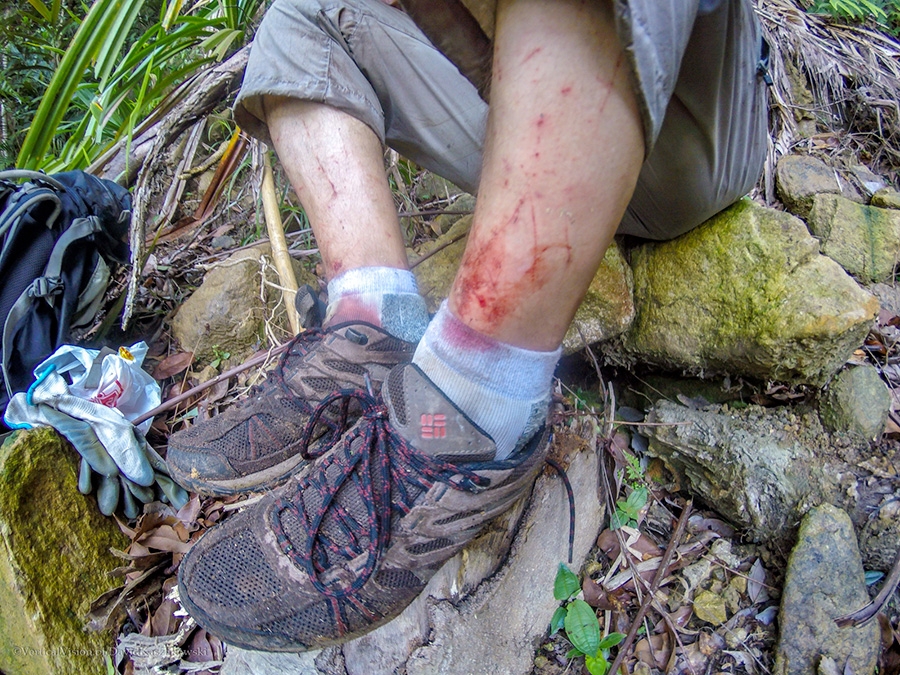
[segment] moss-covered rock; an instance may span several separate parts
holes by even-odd
[[[865,282],[880,282],[890,278],[900,255],[900,211],[862,205],[835,195],[816,195],[807,223],[811,232],[822,240],[822,252],[837,262],[847,271]]]
[[[634,318],[635,312],[633,293],[633,282],[631,270],[618,243],[614,242],[608,249],[563,341],[563,349],[565,353],[572,353],[584,347],[585,343],[589,345],[615,337],[627,330]]]
[[[207,272],[201,285],[181,306],[172,321],[173,333],[183,349],[194,352],[197,360],[202,363],[211,361],[224,351],[236,360],[246,357],[257,348],[264,334],[264,321],[273,320],[287,334],[288,321],[283,306],[279,306],[281,293],[269,243],[265,243],[236,253]],[[315,288],[318,282],[294,260],[294,268],[300,286],[309,283]],[[260,291],[263,271],[268,285],[268,302],[263,302]],[[265,266],[261,258],[269,261]]]
[[[644,244],[631,250],[636,317],[623,339],[623,348],[638,358],[670,369],[704,373],[719,371],[766,379],[824,384],[863,340],[878,309],[878,302],[832,260],[818,253],[818,244],[800,220],[786,213],[758,206],[744,199],[696,229],[672,241]]]
[[[113,520],[102,516],[93,500],[77,492],[77,465],[75,452],[50,428],[17,432],[0,447],[0,672],[28,674],[47,673],[72,675],[105,673],[104,657],[112,651],[114,640],[111,634],[85,632],[84,625],[90,602],[119,583],[108,575],[118,564],[108,550],[112,547],[122,549],[128,544]]]
[[[890,187],[886,187],[875,192],[870,202],[872,206],[891,209],[900,210],[900,192]]]
[[[447,298],[465,249],[467,238],[473,219],[472,215],[467,215],[456,221],[447,232],[437,239],[426,243],[410,256],[410,261],[422,260],[413,269],[419,289],[425,300],[429,312],[436,312],[442,301]]]

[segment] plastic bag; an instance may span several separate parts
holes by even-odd
[[[69,392],[77,397],[118,410],[127,420],[131,421],[158,406],[161,400],[161,391],[158,383],[141,367],[148,350],[146,343],[142,341],[127,347],[120,347],[117,353],[108,349],[100,351],[65,345],[36,367],[34,373],[36,378],[49,367],[53,366],[70,381]],[[143,435],[148,431],[152,422],[152,417],[136,427]]]

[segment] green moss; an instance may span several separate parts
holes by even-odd
[[[618,243],[614,241],[607,250],[603,259],[579,307],[563,342],[564,353],[572,353],[582,348],[585,342],[591,344],[618,336],[627,329],[634,317],[635,312],[633,299],[631,270]]]
[[[900,214],[895,210],[862,205],[834,195],[816,195],[814,205],[809,217],[810,230],[823,239],[823,253],[836,261],[846,270],[861,280],[875,282],[889,280],[900,253]]]
[[[11,660],[13,656],[25,661],[34,672],[47,672],[40,664],[47,664],[53,673],[102,673],[104,655],[112,650],[112,635],[86,632],[83,628],[90,602],[117,584],[108,574],[117,564],[109,549],[123,547],[128,543],[113,521],[100,514],[93,499],[77,493],[77,456],[52,429],[42,428],[17,434],[0,447],[0,531],[9,566],[2,575],[4,583],[0,588],[0,669],[18,672],[23,666]]]
[[[409,254],[411,260],[423,260],[413,270],[416,277],[419,289],[425,300],[429,312],[436,312],[441,303],[448,295],[466,247],[467,235],[472,223],[472,216],[468,215],[458,219],[447,232],[436,240],[424,244],[414,253]]]
[[[666,365],[695,371],[722,370],[751,376],[821,383],[840,366],[855,344],[865,336],[868,321],[877,310],[877,302],[857,286],[837,265],[818,254],[818,244],[796,217],[742,200],[695,230],[670,242],[646,244],[631,251],[637,315],[626,337],[626,347],[643,358]]]

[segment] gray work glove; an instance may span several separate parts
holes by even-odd
[[[187,493],[169,478],[164,461],[147,443],[142,434],[117,410],[72,395],[64,378],[52,366],[41,373],[27,393],[18,393],[10,400],[4,418],[11,428],[29,428],[40,425],[53,427],[70,441],[82,458],[78,486],[83,495],[92,491],[92,471],[100,475],[97,491],[98,504],[103,515],[112,515],[121,499],[126,517],[135,518],[139,512],[136,500],[146,503],[156,498],[156,486],[164,499],[179,509],[187,500]]]

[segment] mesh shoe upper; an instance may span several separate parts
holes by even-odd
[[[285,485],[204,535],[181,563],[179,574],[180,594],[188,610],[201,625],[230,643],[255,649],[293,651],[320,648],[356,637],[393,618],[420,593],[434,573],[493,519],[529,490],[548,449],[544,432],[539,434],[512,458],[493,462],[494,444],[412,364],[394,368],[383,388],[383,400],[361,391],[343,393],[360,402],[362,416],[333,448],[306,466]]]
[[[248,397],[219,415],[173,435],[169,440],[167,464],[173,478],[185,487],[203,494],[229,494],[270,487],[285,479],[302,464],[303,434],[313,409],[323,398],[340,389],[379,385],[392,367],[410,360],[415,347],[368,324],[354,323],[336,326],[324,331],[308,331],[297,336],[264,382],[252,389]],[[334,410],[323,416],[320,433],[333,426]]]

